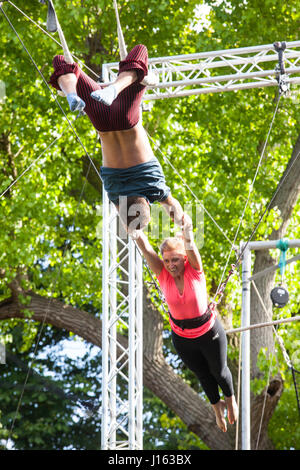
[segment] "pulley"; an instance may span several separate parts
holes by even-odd
[[[278,54],[278,63],[276,67],[275,68],[276,80],[278,81],[279,89],[279,94],[282,95],[287,96],[290,90],[289,76],[286,73],[284,63],[284,51],[286,48],[286,42],[276,42],[273,44],[274,48]]]
[[[274,307],[279,308],[283,308],[288,303],[289,299],[289,294],[287,290],[282,286],[275,286],[271,291],[270,296]]]
[[[280,259],[279,264],[281,277],[281,281],[280,285],[273,288],[270,294],[271,299],[274,307],[282,308],[288,303],[289,299],[289,294],[286,288],[282,285],[284,281],[284,275],[286,263],[286,252],[288,248],[288,240],[281,239],[277,243],[277,248],[280,249]]]

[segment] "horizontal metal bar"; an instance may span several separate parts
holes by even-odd
[[[247,54],[255,53],[268,50],[274,51],[274,44],[263,45],[250,47],[240,48],[236,48],[221,50],[205,52],[184,55],[168,56],[156,58],[150,58],[149,61],[150,64],[156,61],[160,63],[167,62],[171,60],[197,60],[205,58],[209,58],[214,57],[230,55]],[[292,42],[286,42],[286,49],[297,47],[300,47],[300,41],[296,41]]]
[[[247,246],[248,249],[252,250],[256,250],[273,249],[277,248],[277,243],[281,240],[273,240],[271,241],[261,241],[249,242]],[[288,246],[289,248],[300,247],[300,239],[295,239],[293,240],[287,240],[288,242]]]
[[[240,48],[236,48],[221,50],[204,52],[192,54],[184,54],[172,56],[168,56],[153,58],[149,58],[148,61],[149,64],[160,63],[164,63],[177,60],[180,61],[184,60],[185,61],[196,60],[221,56],[234,55],[256,53],[269,50],[274,52],[274,48],[273,44],[263,45],[250,47]],[[300,41],[294,41],[292,42],[286,42],[286,49],[300,47]],[[119,62],[113,62],[108,64],[104,64],[105,67],[118,67]]]
[[[187,79],[167,82],[163,82],[156,85],[152,88],[163,88],[179,86],[189,86],[201,84],[218,82],[225,81],[233,81],[244,80],[254,78],[263,78],[268,76],[274,80],[274,84],[278,84],[274,77],[274,70],[265,70],[267,71],[243,73],[232,74],[230,75],[225,75],[205,77],[197,79]],[[292,68],[286,69],[286,74],[300,73],[300,67],[293,69]]]
[[[180,97],[203,94],[216,93],[222,92],[237,91],[245,89],[259,88],[262,87],[278,86],[278,82],[274,78],[274,81],[268,81],[264,80],[257,82],[253,82],[244,84],[230,85],[226,85],[218,87],[200,88],[181,91],[177,91],[162,93],[154,94],[147,92],[144,96],[144,100],[148,101],[169,98],[173,98]],[[298,78],[290,79],[289,82],[291,84],[300,84],[300,77]]]
[[[172,61],[163,64],[163,67],[157,67],[161,64],[160,62],[149,64],[149,71],[162,75],[162,76],[171,73],[173,74],[185,72],[191,72],[191,71],[204,73],[205,70],[228,67],[235,69],[237,65],[248,65],[252,67],[257,67],[260,62],[278,62],[278,56],[274,54],[274,55],[257,56],[232,59],[227,58],[220,61],[181,64],[177,64]],[[113,64],[104,64],[103,67],[108,69],[106,70],[117,76],[118,70],[118,62]],[[289,62],[289,59],[300,59],[300,51],[296,51],[285,55],[285,60]],[[293,73],[293,69],[291,69],[290,73]],[[274,73],[274,70],[270,72]]]
[[[197,72],[203,72],[206,70],[228,67],[235,69],[238,68],[235,66],[247,65],[259,68],[258,64],[269,62],[278,62],[278,56],[274,55],[270,55],[236,58],[223,58],[223,60],[206,62],[190,63],[185,64],[178,61],[177,65],[174,61],[168,63],[164,63],[162,68],[157,66],[159,64],[149,64],[149,70],[155,73],[163,75],[167,73],[179,73],[191,71]],[[285,55],[285,61],[292,65],[290,59],[297,59],[296,63],[300,57],[300,51],[296,51]],[[118,67],[115,67],[115,75],[118,71]]]
[[[264,327],[271,326],[284,323],[288,323],[300,320],[300,315],[295,317],[285,319],[277,320],[270,322],[255,324],[244,327],[228,330],[226,330],[226,334],[229,334],[242,332],[248,330]]]

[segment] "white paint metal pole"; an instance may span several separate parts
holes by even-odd
[[[251,438],[250,415],[251,406],[250,405],[250,331],[249,330],[242,332],[242,360],[241,394],[242,440],[242,450],[251,450]],[[251,254],[250,249],[246,248],[243,255],[242,270],[242,315],[241,322],[243,328],[250,326],[250,283],[248,279],[251,273]]]
[[[136,431],[135,427],[136,421],[135,397],[136,393],[135,386],[135,372],[136,366],[135,349],[136,343],[135,339],[136,335],[136,316],[135,299],[136,291],[135,268],[135,246],[133,241],[129,236],[129,320],[128,322],[129,326],[128,330],[129,350],[129,384],[128,382],[129,418],[128,428],[129,434],[129,449],[135,450],[135,439]]]
[[[257,241],[251,242],[249,243],[247,248],[250,250],[260,250],[273,249],[277,248],[277,244],[280,240],[273,240],[271,241]],[[300,239],[296,239],[292,240],[288,240],[288,247],[291,248],[300,247]]]
[[[109,444],[109,449],[115,449],[117,444],[116,437],[117,411],[116,396],[117,392],[117,326],[115,321],[114,321],[117,315],[117,268],[117,219],[114,206],[110,201],[109,203],[109,222],[110,230],[105,229],[109,234],[109,265],[109,284],[108,288],[109,296],[109,345],[109,394],[110,423]],[[108,283],[108,279],[104,279],[106,283]]]
[[[291,323],[296,321],[300,321],[300,316],[297,316],[293,317],[284,319],[267,322],[257,323],[259,324],[253,324],[247,327],[242,328],[244,327],[228,330],[226,330],[226,334],[230,334],[237,333],[248,330],[265,327],[277,325],[287,323]]]
[[[143,450],[143,259],[136,247],[136,270],[137,288],[138,288],[136,304],[137,314],[136,318],[137,344],[136,373],[137,395],[137,414],[136,418],[137,446],[137,450]]]

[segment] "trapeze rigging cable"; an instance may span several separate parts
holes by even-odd
[[[26,386],[33,369],[34,362],[36,358],[39,346],[44,328],[50,309],[50,305],[52,301],[52,298],[49,298],[45,312],[42,318],[41,324],[38,333],[31,360],[26,373],[25,378],[15,412],[13,417],[12,422],[6,442],[6,447],[7,449],[8,442],[12,435],[18,413],[21,407]],[[77,216],[78,211],[83,195],[87,181],[88,175],[92,166],[90,161],[87,171],[81,190],[80,194],[74,214],[73,221],[72,225],[75,225],[75,221]],[[90,412],[93,407],[90,402],[84,401],[74,396],[76,400],[85,411]],[[53,283],[53,290],[55,290],[58,280],[61,274],[62,267],[62,263],[60,263],[58,271]],[[63,249],[62,258],[63,259],[67,250],[66,244]],[[64,307],[62,305],[61,309]]]
[[[65,130],[49,144],[46,149],[44,149],[36,159],[15,179],[0,195],[0,199],[20,180],[31,168],[31,167],[35,165],[46,152],[62,137],[66,130]]]
[[[236,242],[245,213],[247,207],[249,202],[250,198],[258,173],[260,167],[263,159],[264,155],[269,139],[270,135],[278,108],[281,95],[279,95],[271,123],[265,142],[256,170],[254,177],[250,186],[246,203],[244,207],[242,215],[237,229],[235,235],[234,239],[233,244]],[[229,262],[233,247],[232,244],[221,278],[221,280],[217,289],[217,293],[220,288],[222,284],[225,273]],[[235,265],[241,261],[242,257],[245,247],[242,252],[237,259]],[[252,233],[250,238],[247,243],[249,243],[255,233]],[[238,266],[235,266],[234,270]]]
[[[49,34],[49,32],[42,27],[17,6],[12,2],[13,1],[8,0],[9,5],[10,4],[20,13],[28,20],[31,22],[60,47],[64,47],[63,46],[59,41],[57,41],[53,35]],[[79,62],[82,67],[84,67],[90,72],[98,79],[99,75],[95,72],[91,68],[81,61],[81,59],[77,57],[74,53],[70,54]]]
[[[127,50],[123,34],[119,17],[118,10],[117,1],[115,0],[113,0],[113,3],[115,11],[117,26],[117,33],[118,37],[119,47],[120,56],[121,60],[124,60],[127,55]]]
[[[90,163],[87,171],[87,175],[89,172],[92,165],[100,179],[99,173],[95,165],[73,126],[69,120],[61,106],[49,86],[44,76],[40,70],[17,32],[9,19],[3,9],[0,2],[0,8],[9,25],[16,35],[33,64],[47,86],[66,119],[68,123],[81,145],[89,159]],[[36,359],[37,350],[41,337],[42,332],[49,312],[51,300],[49,298],[49,302],[44,315],[38,335],[35,347],[33,353],[33,357],[30,365],[27,372],[15,414],[12,423],[8,437],[6,447],[11,436],[14,427],[18,412],[20,408],[25,390],[26,385],[28,381],[30,373],[32,369],[34,360]],[[78,209],[81,199],[83,192],[82,188],[79,202],[78,202],[74,217],[76,217]],[[54,287],[58,280],[61,270],[62,266],[60,266],[57,277],[54,281]],[[41,154],[24,173],[17,179],[19,180],[29,169],[41,156]],[[62,136],[60,136],[54,140],[50,146],[51,146]],[[86,184],[86,179],[83,184],[83,189]],[[6,192],[10,189],[8,187],[5,192]],[[43,153],[50,147],[48,147]],[[15,184],[17,181],[16,181],[12,184]]]
[[[117,30],[119,49],[120,56],[121,60],[125,59],[127,55],[127,50],[121,25],[118,12],[118,8],[117,1],[113,0],[113,2],[115,13],[117,25]],[[148,73],[143,79],[140,84],[147,86],[152,85],[157,85],[158,83],[158,76],[153,73]]]

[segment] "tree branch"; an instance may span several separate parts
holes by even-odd
[[[223,433],[216,426],[214,414],[209,404],[199,397],[197,393],[178,376],[166,362],[162,353],[162,319],[160,314],[153,309],[147,308],[144,317],[144,353],[143,357],[144,365],[144,384],[171,409],[178,415],[191,431],[198,435],[210,449],[233,449],[233,437],[231,432]],[[85,311],[64,304],[56,299],[48,299],[29,291],[31,298],[31,303],[25,307],[32,312],[32,320],[50,324],[58,328],[62,328],[72,332],[89,342],[101,348],[102,338],[102,328],[101,321]],[[0,320],[11,318],[24,318],[24,315],[12,297],[0,303]],[[126,338],[118,334],[118,340],[125,348],[128,344]]]

